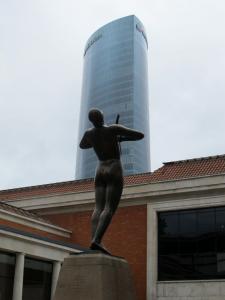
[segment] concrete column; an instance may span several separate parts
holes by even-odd
[[[157,235],[158,230],[157,227],[157,212],[151,204],[147,204],[147,300],[156,300],[157,298],[157,281],[158,273],[157,275],[158,269],[157,265],[158,255],[158,251],[157,246],[158,242]]]
[[[24,267],[24,260],[25,256],[24,253],[18,253],[16,259],[15,273],[14,280],[13,292],[13,296],[12,300],[22,300],[23,283]]]
[[[59,275],[59,274],[61,267],[61,262],[57,261],[55,261],[53,265],[52,281],[51,292],[51,300],[53,300],[53,299],[55,292],[56,288]]]

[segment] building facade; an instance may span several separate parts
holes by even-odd
[[[220,300],[225,299],[225,155],[165,163],[161,168],[151,173],[126,176],[123,194],[120,205],[104,238],[104,245],[116,256],[124,257],[130,264],[134,279],[137,296],[137,300]],[[80,180],[11,190],[1,191],[0,196],[1,201],[19,209],[23,214],[33,212],[39,213],[39,226],[44,226],[43,219],[47,220],[44,227],[39,227],[35,230],[46,230],[50,234],[59,235],[68,242],[88,248],[90,241],[90,220],[94,204],[94,184],[93,179]],[[78,246],[74,249],[66,249],[64,244],[63,252],[59,257],[53,256],[49,257],[50,252],[47,251],[44,259],[44,252],[36,253],[27,247],[27,256],[32,257],[36,255],[36,259],[62,261],[64,257],[73,251],[83,251]],[[2,243],[3,233],[0,227],[0,263],[2,255],[9,255],[13,252],[23,252],[19,243],[13,243],[8,240]],[[8,221],[7,225],[8,237],[12,231],[13,224]],[[0,222],[6,222],[3,213],[0,217]],[[52,245],[55,250],[59,249],[59,244]],[[38,300],[50,300],[49,295],[44,298]],[[12,264],[12,258],[8,256],[8,262]],[[48,246],[42,241],[43,247]],[[48,286],[52,284],[48,280]],[[2,287],[0,281],[0,293]]]
[[[104,114],[106,123],[111,124],[116,122],[117,113],[120,115],[120,123],[125,126],[142,131],[145,135],[144,139],[135,143],[127,142],[122,142],[122,161],[125,175],[141,173],[150,171],[149,129],[148,79],[148,63],[147,59],[148,43],[145,31],[141,22],[134,16],[129,16],[114,21],[100,28],[89,38],[85,47],[84,55],[83,81],[80,116],[79,139],[83,134],[91,125],[88,120],[88,112],[90,108],[97,108],[102,110]],[[86,151],[78,149],[76,169],[76,178],[81,179],[94,177],[97,160],[92,148]]]

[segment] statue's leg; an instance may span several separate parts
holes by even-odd
[[[104,209],[101,214],[99,220],[92,242],[95,243],[100,244],[103,236],[109,225],[111,221],[112,217],[116,210],[118,206],[121,197],[123,186],[122,178],[121,176],[121,180],[117,180],[107,185],[106,192],[106,198],[105,205]]]
[[[97,185],[96,187],[95,185],[95,208],[93,212],[91,220],[92,226],[91,230],[92,238],[93,239],[95,235],[96,229],[98,225],[100,216],[103,210],[104,210],[106,198],[106,190],[105,186],[101,185]]]

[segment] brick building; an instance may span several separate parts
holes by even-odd
[[[174,299],[178,300],[197,299],[224,299],[225,293],[225,155],[209,157],[164,163],[162,167],[151,173],[126,176],[123,194],[120,205],[104,238],[104,244],[115,255],[124,257],[130,264],[134,278],[138,300],[169,300]],[[49,270],[54,280],[39,284],[43,293],[43,297],[37,299],[49,299],[50,295],[44,294],[44,287],[50,286],[53,294],[61,262],[66,255],[82,251],[90,245],[90,219],[94,204],[94,188],[92,179],[65,182],[1,191],[0,196],[1,201],[0,212],[0,260],[6,261],[6,256],[15,256],[14,261],[11,265],[15,274],[23,269],[26,274],[26,257],[29,265],[30,260],[52,263]],[[29,292],[32,288],[24,275],[25,282],[20,282],[20,289]],[[18,247],[20,240],[23,245]],[[10,283],[13,287],[13,278]],[[22,298],[12,299],[21,300]]]

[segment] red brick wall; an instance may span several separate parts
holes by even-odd
[[[105,236],[104,237],[104,244],[109,251],[114,255],[124,257],[130,264],[134,277],[135,285],[138,297],[138,300],[146,300],[146,253],[147,231],[147,213],[146,206],[142,205],[143,206],[134,206],[119,208],[115,215]],[[78,212],[45,216],[58,225],[73,231],[72,235],[71,242],[79,244],[85,247],[88,247],[90,243],[90,221],[91,213],[90,211],[86,212]]]

